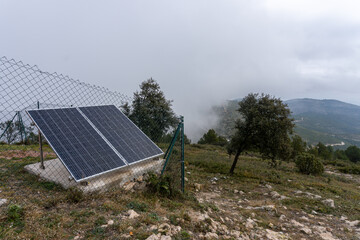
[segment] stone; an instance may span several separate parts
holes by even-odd
[[[140,216],[138,213],[131,209],[126,213],[128,214],[128,218],[131,219],[133,219]]]
[[[270,190],[271,188],[272,190],[272,186],[268,184],[267,184],[264,186]]]
[[[309,235],[310,234],[312,233],[312,230],[309,228],[305,226],[306,227],[301,228],[300,231],[301,232]]]
[[[299,218],[304,221],[309,221],[309,218],[305,217],[307,216],[303,216]]]
[[[107,223],[107,225],[113,225],[114,223],[114,221],[113,220],[109,220]]]
[[[146,237],[146,240],[160,240],[160,238],[161,234],[156,234],[158,235],[155,234],[150,235],[147,239]]]
[[[141,182],[143,182],[144,177],[142,175],[140,176],[136,179],[136,181]]]
[[[0,206],[1,206],[7,203],[7,199],[0,199]]]
[[[182,228],[179,226],[173,226],[172,224],[171,229],[171,235],[175,235],[179,233],[180,231],[181,233]]]
[[[279,220],[284,221],[285,221],[286,217],[286,216],[282,214],[279,218]]]
[[[203,188],[203,184],[195,183],[194,184],[195,190],[197,191],[201,191]]]
[[[166,233],[170,231],[171,229],[170,225],[166,223],[161,224],[158,228],[158,232],[162,233]]]
[[[235,194],[239,193],[239,191],[235,189],[234,192]]]
[[[271,240],[286,240],[290,239],[288,235],[281,232],[277,232],[267,229],[266,230],[266,239]]]
[[[274,198],[280,198],[281,196],[278,192],[274,191],[270,192],[271,197]]]
[[[171,240],[172,238],[171,237],[166,235],[162,235],[160,238],[160,240]]]
[[[133,188],[136,183],[137,182],[129,182],[128,184],[124,185],[123,189],[126,191],[132,190]]]
[[[246,220],[245,227],[248,229],[253,229],[255,225],[257,225],[255,221],[253,219],[249,218]]]
[[[294,221],[292,218],[291,223],[294,227],[298,227],[301,228],[306,227],[304,225],[300,223],[295,220]]]
[[[236,230],[231,230],[230,234],[232,234],[230,235],[236,238],[240,238],[241,232]]]
[[[219,236],[215,233],[210,232],[206,233],[204,237],[206,240],[215,239],[219,239]]]
[[[328,206],[332,208],[335,208],[335,204],[333,199],[328,199],[324,200],[321,202]]]

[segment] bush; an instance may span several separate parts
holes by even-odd
[[[296,162],[295,162],[297,167],[301,173],[308,174],[318,175],[323,173],[324,172],[324,168],[323,165],[320,160],[315,157],[314,155],[306,153],[303,153],[297,157]]]

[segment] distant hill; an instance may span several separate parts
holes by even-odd
[[[333,145],[339,148],[345,148],[350,145],[355,145],[360,146],[360,106],[343,102],[336,100],[321,100],[305,98],[303,99],[293,99],[284,102],[289,106],[296,124],[295,131],[298,134],[310,144],[317,144],[319,141],[325,144]],[[235,111],[238,107],[238,99],[235,99],[213,108],[219,117],[219,121],[215,129],[219,134],[228,137],[233,133],[234,121],[240,115]]]
[[[285,101],[288,105],[292,113],[293,118],[295,119],[296,127],[295,131],[303,138],[312,144],[314,144],[320,141],[326,144],[335,144],[343,142],[347,145],[360,145],[360,106],[343,102],[336,100],[323,100],[311,99],[305,98],[307,99],[296,99]]]

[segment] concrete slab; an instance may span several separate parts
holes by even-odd
[[[104,174],[95,177],[82,182],[77,183],[71,176],[69,172],[58,158],[50,160],[44,161],[45,169],[40,169],[40,163],[36,163],[25,166],[25,170],[32,174],[34,174],[45,180],[49,181],[54,182],[61,185],[66,189],[72,187],[76,187],[80,189],[85,192],[102,191],[106,190],[111,187],[117,187],[122,186],[126,183],[141,176],[142,175],[150,171],[158,173],[160,172],[164,163],[165,159],[151,159]]]

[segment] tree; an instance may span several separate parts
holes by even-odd
[[[209,129],[208,132],[203,135],[198,142],[198,144],[208,144],[215,145],[224,146],[228,143],[227,142],[226,138],[223,137],[218,135],[215,131],[214,129]]]
[[[131,106],[128,103],[122,106],[124,113],[147,135],[154,141],[158,141],[170,130],[174,127],[178,121],[172,109],[171,101],[166,99],[164,93],[161,91],[160,86],[154,79],[151,78],[141,83],[140,88],[140,92],[136,91],[134,94],[133,100]]]
[[[334,158],[336,159],[345,160],[349,160],[349,159],[346,154],[344,150],[337,149],[334,153]]]
[[[316,147],[317,148],[317,152],[319,157],[325,160],[331,160],[333,153],[333,148],[330,146],[325,146],[323,143],[319,142]]]
[[[236,132],[232,138],[228,147],[228,154],[235,154],[234,160],[230,170],[231,175],[233,173],[240,155],[243,151],[252,148],[257,148],[260,152],[263,158],[268,158],[272,160],[273,165],[276,165],[276,159],[277,157],[284,160],[289,159],[291,153],[290,150],[290,141],[289,134],[291,134],[294,126],[293,119],[289,118],[290,112],[286,104],[285,104],[279,99],[263,94],[260,95],[251,93],[240,102],[238,110],[241,116],[236,123]]]
[[[0,123],[0,134],[3,134],[4,131],[4,136],[8,144],[10,144],[15,141],[19,134],[19,126],[18,122],[14,122],[10,120],[8,120],[8,121]]]
[[[294,159],[299,155],[305,152],[307,147],[306,142],[304,142],[302,138],[298,135],[294,135],[291,140],[291,147],[292,149],[291,158]]]
[[[345,153],[349,160],[353,162],[357,162],[360,161],[360,148],[359,148],[355,146],[349,146],[345,151]]]

